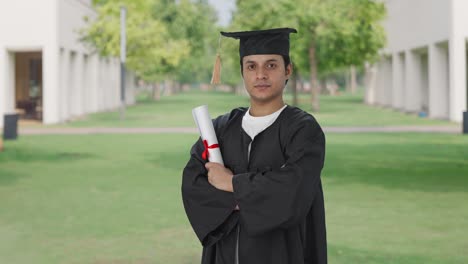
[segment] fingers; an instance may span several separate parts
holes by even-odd
[[[221,165],[221,164],[213,162],[207,162],[205,165],[205,167],[208,171],[209,170],[215,167],[220,166],[225,167]]]

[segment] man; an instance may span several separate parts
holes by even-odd
[[[296,33],[296,29],[283,28],[257,31],[220,33],[224,36],[240,39],[240,54],[241,70],[245,87],[250,97],[250,107],[233,109],[230,113],[214,119],[214,126],[225,165],[202,160],[203,144],[199,139],[191,149],[191,156],[183,172],[182,193],[185,210],[192,226],[203,247],[202,264],[320,264],[327,262],[324,202],[320,174],[324,163],[325,149],[325,137],[319,125],[311,115],[295,107],[285,105],[282,94],[293,69],[289,59],[289,33]]]

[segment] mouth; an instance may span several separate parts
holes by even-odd
[[[257,84],[253,86],[256,88],[263,89],[265,88],[268,88],[272,85],[266,84]]]

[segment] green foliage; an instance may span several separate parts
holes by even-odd
[[[237,0],[237,11],[234,16],[232,29],[252,30],[279,27],[293,27],[298,29],[299,34],[291,34],[291,56],[297,70],[303,75],[307,75],[310,69],[309,52],[309,47],[315,47],[319,73],[324,74],[351,65],[361,65],[366,61],[372,61],[385,43],[385,37],[383,27],[379,24],[385,13],[385,4],[372,0],[299,0],[295,1],[283,0],[272,0],[266,5],[263,1],[257,0]]]
[[[180,63],[176,66],[169,70],[177,80],[184,83],[209,82],[211,77],[212,63],[214,60],[216,51],[218,30],[216,23],[216,14],[214,9],[204,0],[193,1],[187,0],[173,1],[175,0],[163,0],[158,2],[153,8],[153,16],[161,18],[168,27],[171,38],[176,40],[187,41],[190,51],[189,55],[183,57]]]
[[[215,41],[211,41],[216,32],[215,27],[216,16],[214,10],[203,0],[195,1],[183,0],[179,1],[171,0],[123,0],[117,1],[95,0],[94,4],[98,14],[95,19],[89,20],[90,24],[82,32],[83,40],[87,42],[102,56],[119,56],[120,48],[120,7],[124,5],[127,9],[127,67],[135,72],[143,79],[149,81],[158,81],[168,77],[183,82],[207,81],[211,66],[207,59],[208,56],[214,57],[214,49]]]
[[[168,66],[177,66],[182,58],[188,54],[189,48],[187,41],[171,39],[167,26],[160,19],[155,19],[149,11],[154,4],[154,1],[148,0],[123,0],[121,1],[100,1],[96,7],[98,15],[87,28],[83,29],[83,39],[89,43],[98,51],[101,56],[113,56],[118,57],[120,53],[120,7],[125,6],[127,10],[126,28],[127,40],[127,59],[126,63],[128,68],[134,71],[142,78],[149,81],[157,80]]]

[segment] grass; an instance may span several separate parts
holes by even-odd
[[[138,104],[128,107],[126,111],[126,120],[119,121],[119,110],[88,115],[61,126],[82,127],[195,127],[191,114],[191,109],[202,104],[209,104],[210,113],[213,118],[225,113],[238,106],[248,106],[249,102],[247,96],[236,95],[229,93],[212,91],[207,93],[196,90],[164,97],[158,102],[150,100],[145,94],[139,97]],[[405,114],[389,108],[374,107],[363,104],[362,95],[344,94],[340,96],[320,96],[321,111],[313,114],[323,126],[378,126],[401,125],[457,125],[451,122],[440,120],[433,120],[426,118],[420,118],[413,114]],[[307,94],[302,94],[299,99],[299,106],[305,110],[311,112],[309,101],[311,97]],[[291,104],[292,100],[290,94],[285,94],[285,102]]]
[[[6,150],[0,154],[0,263],[199,263],[201,249],[185,216],[180,196],[181,171],[188,157],[189,147],[198,135],[157,134],[152,135],[21,136],[17,142],[5,141]],[[323,175],[326,204],[330,263],[338,264],[361,263],[394,263],[415,264],[468,263],[466,235],[468,231],[466,203],[468,199],[468,137],[458,135],[404,133],[386,134],[328,134],[326,165]]]

